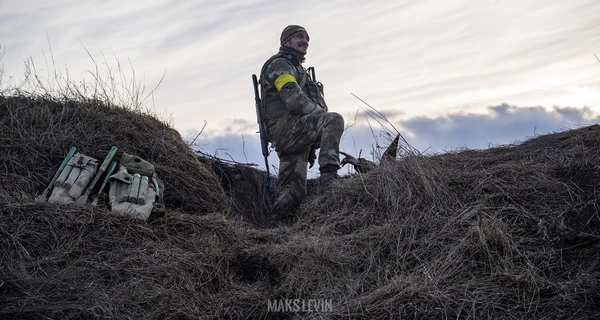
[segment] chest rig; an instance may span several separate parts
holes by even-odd
[[[324,95],[323,86],[320,82],[316,82],[314,78],[314,68],[307,69],[312,71],[312,76],[307,70],[302,67],[296,57],[290,53],[280,52],[266,61],[261,71],[261,111],[265,122],[286,116],[289,112],[279,94],[272,86],[270,90],[266,90],[263,81],[266,81],[264,74],[269,64],[276,59],[283,58],[293,67],[296,73],[295,76],[301,89],[307,96],[312,101],[327,111],[328,109],[324,99]]]

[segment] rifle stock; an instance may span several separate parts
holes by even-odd
[[[262,122],[261,105],[261,101],[258,89],[258,81],[257,77],[254,73],[252,76],[255,98],[255,105],[257,117],[257,122],[259,126],[259,132],[261,144],[262,153],[265,160],[265,164],[267,173],[267,187],[268,191],[272,193],[274,189],[270,173],[268,159],[269,152],[268,147],[268,139],[266,135],[266,129]]]

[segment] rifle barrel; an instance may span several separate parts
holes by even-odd
[[[270,174],[268,159],[269,152],[268,149],[268,141],[265,130],[266,130],[262,122],[261,105],[261,101],[258,88],[258,78],[254,73],[252,76],[255,98],[255,105],[257,117],[257,122],[259,126],[259,134],[260,136],[262,153],[265,160],[265,164],[267,175],[267,187],[268,191],[272,193],[274,189]]]

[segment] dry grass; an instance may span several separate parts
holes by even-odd
[[[228,210],[226,198],[219,184],[210,171],[200,163],[195,155],[182,140],[178,132],[150,115],[110,105],[100,101],[87,99],[62,101],[47,97],[0,96],[0,125],[3,129],[0,133],[0,161],[6,181],[11,181],[0,186],[0,198],[9,201],[30,199],[42,191],[64,157],[70,146],[75,146],[82,152],[98,159],[103,159],[112,145],[119,147],[116,160],[124,152],[137,155],[155,164],[158,175],[164,180],[165,187],[171,191],[164,195],[167,206],[192,213],[204,213]]]
[[[45,204],[28,203],[3,206],[1,228],[3,253],[1,300],[0,313],[3,319],[47,319],[90,318],[138,319],[195,318],[199,315],[211,317],[246,313],[254,305],[238,301],[234,304],[230,303],[232,297],[229,292],[238,291],[239,285],[229,270],[233,265],[232,261],[243,244],[235,223],[225,220],[221,214],[198,216],[171,214],[167,219],[154,219],[148,224],[109,213],[105,210],[79,209],[72,207],[58,207]],[[246,291],[237,293],[248,295],[247,301],[258,293],[248,288],[239,288]]]
[[[600,126],[589,127],[535,138],[521,144],[479,151],[465,151],[429,157],[411,156],[366,175],[345,181],[330,195],[314,199],[304,207],[305,216],[295,227],[297,232],[308,233],[319,239],[338,239],[331,251],[337,253],[326,260],[339,259],[340,272],[321,274],[303,294],[323,290],[345,292],[343,306],[336,315],[342,317],[349,314],[365,318],[386,318],[392,315],[399,318],[483,318],[548,319],[564,318],[593,319],[600,315],[597,305],[599,301],[600,218],[598,212],[599,163],[592,161],[600,156]]]
[[[537,137],[520,144],[482,150],[468,150],[431,156],[409,154],[370,173],[352,176],[337,183],[329,194],[310,196],[301,207],[297,221],[286,227],[264,228],[271,199],[264,189],[264,172],[195,155],[171,127],[138,109],[124,108],[94,99],[13,94],[0,97],[0,319],[206,319],[229,318],[288,318],[551,319],[596,319],[600,317],[600,223],[597,194],[600,186],[600,126],[593,126]],[[168,209],[167,216],[140,222],[109,212],[104,203],[96,208],[33,203],[72,144],[93,157],[102,158],[112,144],[153,162],[166,185],[165,200]],[[267,299],[333,299],[333,313],[268,313]]]

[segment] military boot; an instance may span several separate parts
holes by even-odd
[[[338,179],[339,179],[339,175],[337,173],[337,169],[338,171],[339,167],[331,165],[328,165],[320,169],[321,173],[320,177],[319,178],[319,190],[321,193],[330,190],[332,187],[333,182]]]
[[[285,225],[289,225],[293,223],[295,216],[295,210],[288,205],[281,205],[281,203],[275,203],[275,204],[270,213],[269,218],[269,222],[271,227],[276,227]]]

